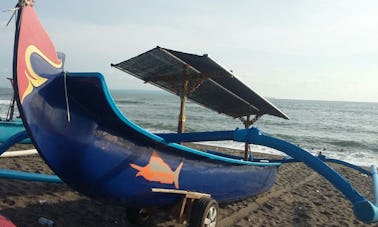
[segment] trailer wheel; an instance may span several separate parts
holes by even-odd
[[[145,209],[143,208],[126,208],[126,216],[128,220],[131,224],[140,225],[145,224],[148,220],[149,219],[151,214]]]
[[[205,197],[204,197],[194,202],[191,213],[189,224],[190,227],[215,227],[217,223],[218,215],[219,208],[217,202],[213,199]]]

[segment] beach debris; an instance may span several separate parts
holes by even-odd
[[[44,217],[40,217],[38,220],[38,222],[44,226],[53,227],[54,225],[54,221],[46,218]]]

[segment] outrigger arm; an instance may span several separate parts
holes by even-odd
[[[161,137],[167,141],[165,142],[191,142],[206,141],[231,140],[269,147],[280,151],[288,155],[297,161],[301,161],[309,167],[323,176],[349,200],[350,200],[353,205],[353,210],[356,217],[363,222],[378,222],[378,176],[376,167],[373,165],[371,175],[373,179],[373,183],[375,198],[375,205],[364,197],[343,177],[325,163],[321,158],[314,156],[300,147],[280,139],[265,134],[255,127],[247,129],[238,129],[231,131],[198,132],[197,133],[169,134],[157,134]]]
[[[5,169],[0,169],[0,178],[17,179],[17,180],[32,181],[46,182],[53,183],[63,183],[63,182],[58,176],[54,175],[45,174],[33,173],[21,171]],[[21,141],[29,137],[26,131],[22,131],[17,133],[4,142],[5,143],[0,144],[0,155],[1,155],[12,146]]]
[[[10,147],[23,140],[28,138],[28,135],[26,131],[22,131],[15,134],[8,139],[4,142],[0,144],[0,155],[10,148]]]
[[[366,222],[378,222],[378,207],[365,198],[343,177],[325,163],[325,162],[299,147],[285,141],[265,134],[256,128],[252,128],[249,130],[240,131],[240,130],[235,131],[235,139],[236,141],[252,143],[253,144],[266,146],[283,152],[295,159],[298,159],[323,176],[347,198],[352,202],[355,216],[360,220]],[[378,186],[377,182],[374,182],[374,191],[377,191]],[[376,179],[376,174],[372,174],[374,180],[374,175]]]

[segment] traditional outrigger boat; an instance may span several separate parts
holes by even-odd
[[[311,155],[297,146],[264,134],[256,128],[239,129],[228,131],[194,133],[164,134],[156,135],[149,132],[127,119],[116,106],[105,84],[103,76],[98,73],[72,73],[64,71],[64,55],[56,51],[51,41],[41,25],[33,8],[33,1],[19,1],[17,18],[14,53],[14,78],[16,82],[17,100],[22,119],[35,147],[48,165],[62,180],[76,190],[92,198],[110,203],[120,204],[136,211],[146,207],[158,207],[172,205],[182,198],[182,193],[198,198],[193,204],[193,210],[190,220],[191,225],[216,225],[217,203],[229,202],[258,194],[267,190],[272,186],[279,166],[286,160],[267,161],[251,160],[214,153],[203,152],[178,144],[184,142],[212,140],[232,140],[271,147],[287,154],[295,160],[303,162],[324,176],[352,202],[357,219],[367,222],[378,221],[378,208],[359,193],[342,177],[329,167],[320,159]],[[377,179],[376,167],[373,174],[367,173]]]
[[[10,101],[10,102],[6,117],[4,119],[0,118],[0,144],[5,142],[14,135],[20,132],[25,131],[22,121],[20,118],[14,117],[15,107],[15,96],[13,95]],[[30,139],[23,139],[25,140],[18,141],[16,142],[23,143],[31,143]],[[13,87],[13,79],[9,78],[8,78],[10,81]]]

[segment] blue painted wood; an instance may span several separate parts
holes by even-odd
[[[374,202],[374,205],[377,206],[378,206],[378,176],[377,169],[376,165],[372,165],[371,168],[371,172],[373,184],[374,200],[375,198]]]
[[[10,147],[14,145],[20,141],[25,140],[25,138],[28,138],[27,132],[25,131],[21,131],[17,133],[9,138],[1,144],[0,145],[0,155],[10,148]]]
[[[183,163],[179,178],[179,189],[208,193],[219,202],[228,202],[259,194],[269,189],[274,182],[278,164],[258,163],[261,167],[249,162],[227,158],[183,147],[177,144],[166,143],[162,140],[156,140],[154,135],[137,128],[128,121],[117,116],[120,112],[116,110],[114,102],[109,102],[108,98],[103,91],[102,77],[97,74],[67,74],[67,83],[71,121],[67,121],[67,112],[64,94],[62,90],[64,76],[58,76],[49,80],[47,84],[37,92],[26,99],[22,107],[29,131],[37,148],[41,155],[58,176],[71,186],[82,193],[100,200],[119,203],[129,206],[143,207],[153,205],[165,205],[176,201],[177,196],[152,193],[150,188],[168,188],[175,189],[175,185],[146,180],[141,176],[137,176],[138,171],[129,164],[144,166],[149,164],[152,153],[155,151],[168,166],[173,173],[181,163]],[[41,102],[40,106],[34,105]]]
[[[210,141],[231,140],[233,139],[234,131],[218,131],[214,132],[202,132],[182,133],[165,133],[155,134],[162,138],[167,142],[172,142],[176,143],[181,142],[191,142]]]
[[[6,141],[11,137],[16,134],[20,132],[25,131],[25,129],[24,127],[21,119],[15,119],[11,121],[0,121],[0,143],[4,143]],[[27,138],[21,141],[18,141],[18,143],[31,143],[30,139]]]
[[[32,173],[21,171],[5,169],[0,169],[0,178],[5,178],[21,180],[28,181],[35,181],[51,183],[63,183],[61,179],[58,177],[54,175],[44,174]]]
[[[301,148],[295,145],[280,139],[265,134],[258,129],[253,127],[253,128],[246,130],[239,130],[235,131],[235,140],[238,141],[261,145],[276,149],[285,153],[293,158],[301,161],[324,177],[347,198],[351,201],[354,207],[353,208],[355,214],[358,219],[365,222],[374,222],[378,221],[378,207],[373,204],[365,198],[343,177],[330,167],[318,157],[315,157]]]

